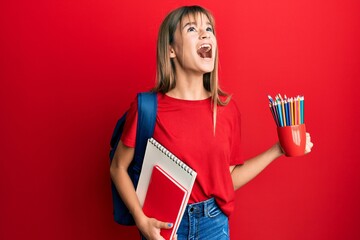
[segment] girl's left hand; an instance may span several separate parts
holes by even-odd
[[[311,141],[311,137],[309,133],[307,131],[306,136],[306,141],[305,150],[305,154],[306,154],[310,152],[311,152],[312,146],[313,148],[313,143]]]

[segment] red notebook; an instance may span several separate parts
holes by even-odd
[[[148,188],[144,202],[143,209],[144,213],[148,216],[164,222],[173,223],[173,227],[170,229],[161,229],[161,235],[167,240],[172,239],[174,235],[177,228],[181,221],[180,216],[187,203],[186,201],[186,197],[188,193],[186,189],[173,179],[173,178],[157,165],[153,167],[153,169]]]

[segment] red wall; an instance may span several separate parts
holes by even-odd
[[[359,106],[357,102],[360,59],[360,32],[359,1],[354,0],[200,1],[105,1],[4,0],[0,4],[0,210],[0,239],[137,239],[137,230],[116,225],[113,221],[109,180],[108,143],[115,122],[133,99],[136,92],[146,90],[153,86],[155,71],[155,45],[158,26],[167,12],[178,5],[199,3],[212,10],[217,20],[220,61],[220,75],[223,88],[234,95],[242,110],[243,151],[245,157],[251,157],[272,145],[276,140],[275,125],[267,106],[267,94],[275,95],[279,92],[291,96],[304,93],[306,100],[306,125],[315,145],[311,154],[297,158],[280,158],[253,181],[237,192],[236,210],[231,219],[232,239],[261,240],[360,239],[360,193]]]

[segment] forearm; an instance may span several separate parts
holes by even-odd
[[[111,176],[112,179],[121,198],[133,216],[136,222],[140,220],[140,219],[144,217],[144,213],[143,212],[137,196],[133,185],[131,180],[128,174],[126,169],[124,169],[121,167],[111,166],[110,170]]]
[[[231,173],[234,189],[236,190],[243,186],[254,178],[260,173],[274,160],[279,157],[283,154],[279,144],[275,144],[274,146],[262,153],[248,160],[246,160],[244,164],[235,166],[232,170]]]
[[[112,162],[110,168],[110,174],[114,184],[120,196],[129,210],[133,216],[135,221],[136,221],[145,215],[143,212],[136,194],[135,189],[127,171],[128,168],[134,156],[135,149],[126,146],[120,141],[116,151]]]
[[[127,170],[133,158],[134,154],[134,148],[127,147],[120,141],[113,160],[111,164],[110,171],[111,177],[115,185],[120,196],[132,215],[138,228],[147,239],[160,239],[160,229],[170,229],[173,225],[168,223],[159,221],[153,218],[148,218],[143,212],[134,187]]]

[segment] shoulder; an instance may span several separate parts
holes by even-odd
[[[229,124],[234,128],[237,128],[238,125],[241,124],[241,113],[238,106],[237,101],[232,97],[231,97],[228,102],[227,105],[219,107],[218,114],[219,117],[224,119]]]
[[[237,115],[241,113],[240,112],[237,101],[231,96],[221,96],[220,99],[224,102],[228,101],[228,103],[224,106],[220,106],[220,108],[224,109],[226,112],[233,113]],[[230,98],[229,99],[229,100],[226,99]]]
[[[129,110],[132,111],[137,111],[138,107],[138,99],[137,94],[132,100],[130,104],[130,106]]]

